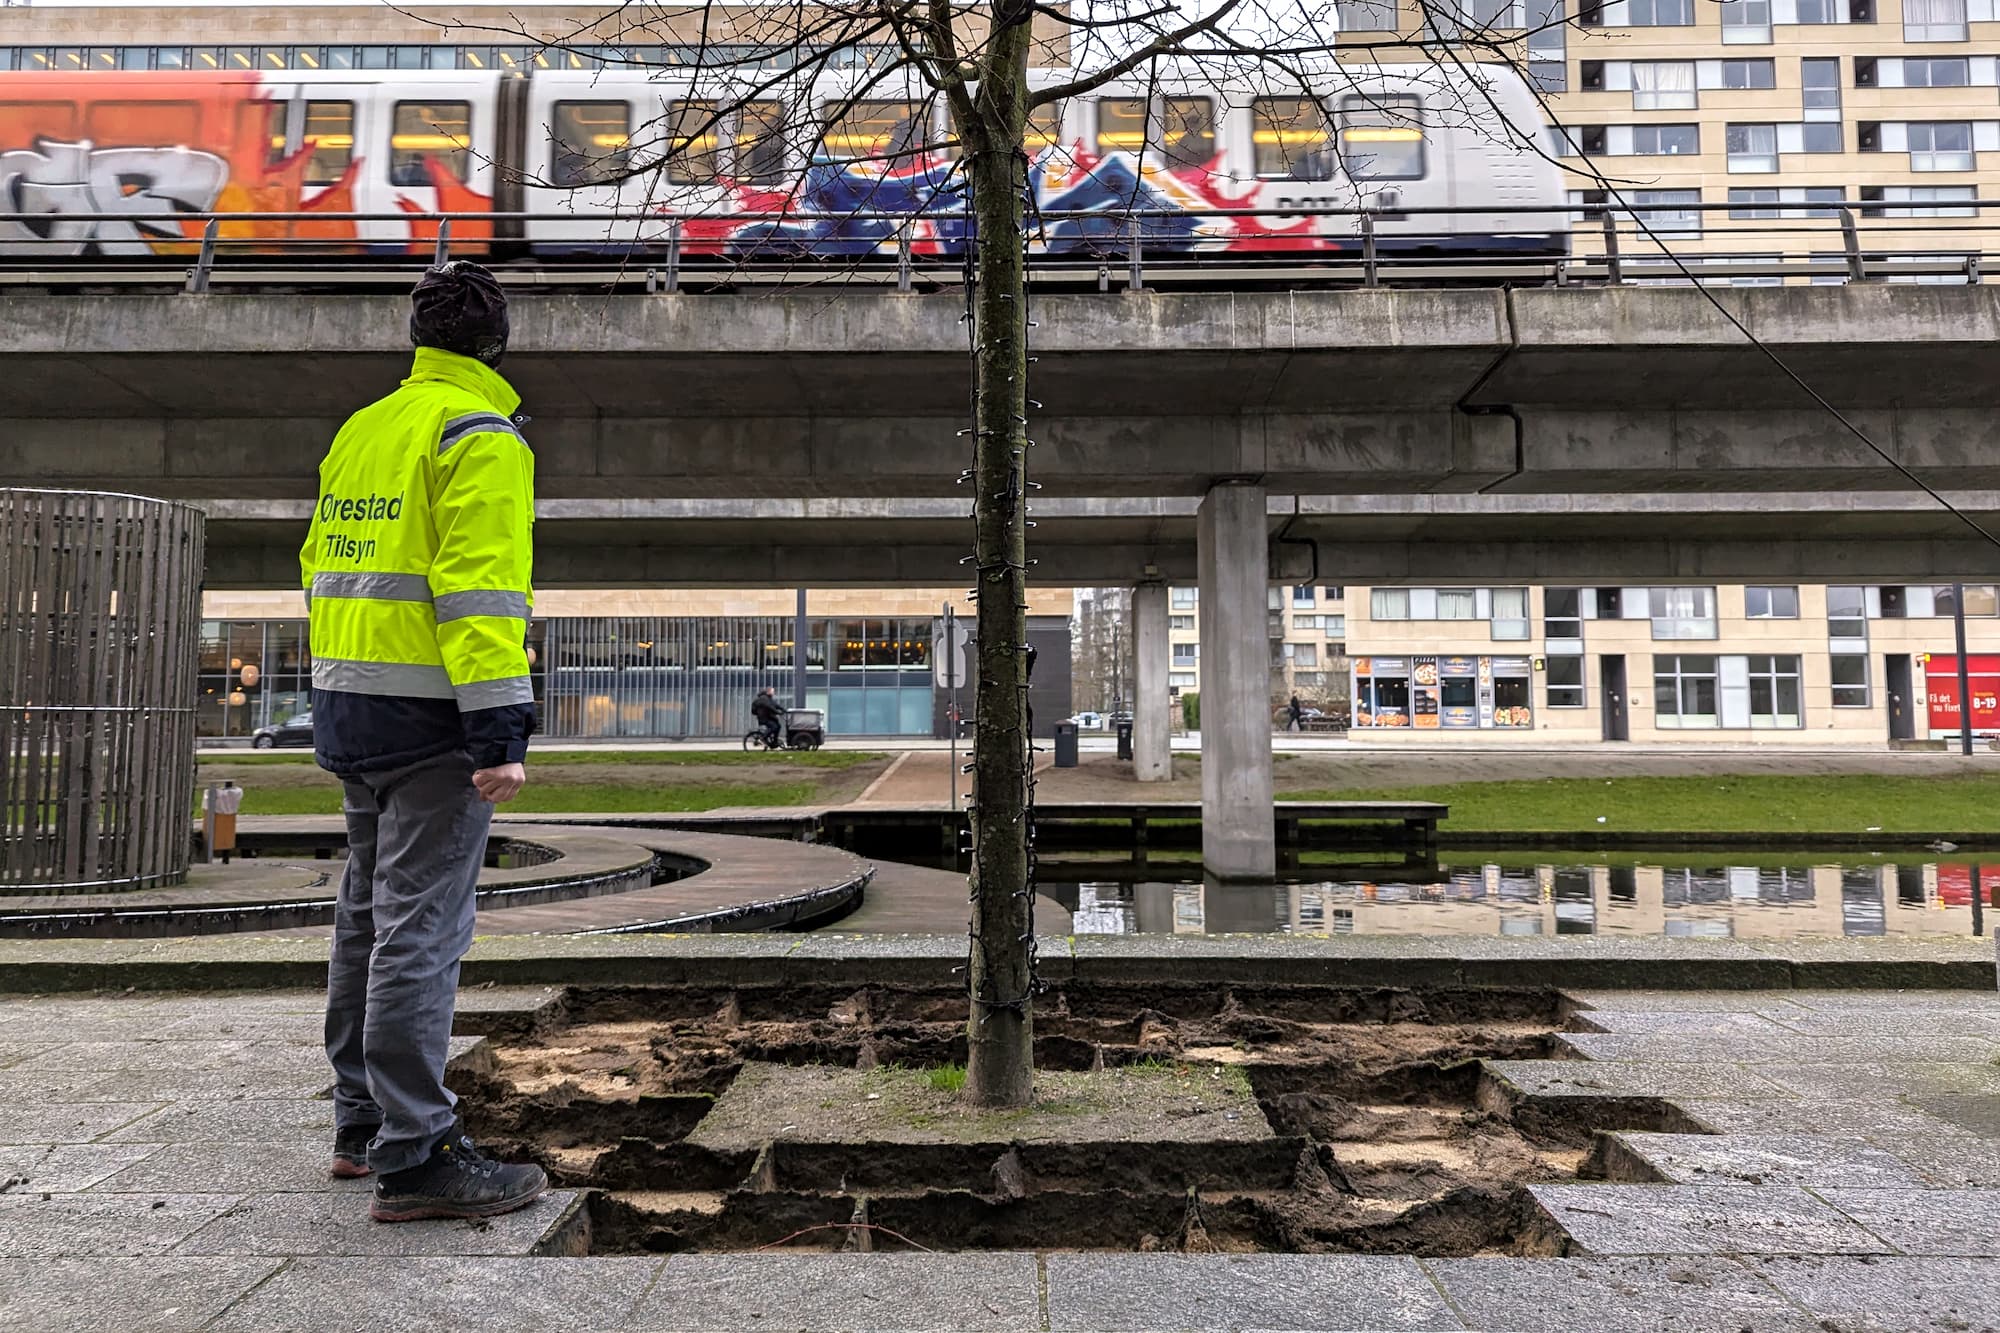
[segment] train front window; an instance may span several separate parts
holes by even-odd
[[[551,143],[551,184],[558,188],[576,188],[615,183],[623,177],[629,161],[630,111],[627,102],[621,101],[563,101],[554,104]]]
[[[344,177],[352,161],[354,138],[354,103],[346,101],[307,101],[302,142],[309,153],[304,179],[305,184],[324,185],[336,183]]]
[[[1339,107],[1339,139],[1341,162],[1350,178],[1358,180],[1420,179],[1425,173],[1425,146],[1419,101],[1413,96],[1344,97]]]
[[[1162,100],[1160,144],[1163,158],[1167,168],[1178,170],[1205,168],[1215,156],[1216,127],[1213,100],[1203,97],[1167,97]]]
[[[832,161],[879,161],[895,165],[907,165],[910,156],[933,137],[928,127],[929,107],[914,102],[862,100],[849,104],[829,125],[822,137],[822,156]],[[838,109],[838,104],[827,104],[829,115]]]
[[[1145,99],[1103,98],[1097,104],[1096,148],[1099,154],[1124,153],[1136,156],[1143,151],[1146,140],[1147,105]]]
[[[713,184],[722,176],[721,141],[721,109],[716,102],[707,100],[683,100],[673,104],[669,120],[667,179],[674,184]]]
[[[429,164],[434,163],[444,173],[462,182],[467,179],[471,163],[471,104],[466,102],[399,102],[395,105],[389,171],[392,185],[420,188],[434,186]]]
[[[735,174],[739,181],[764,184],[777,180],[785,171],[785,105],[776,101],[755,101],[744,104],[736,120],[731,145]]]
[[[1304,181],[1330,180],[1333,174],[1332,138],[1326,115],[1316,100],[1304,97],[1257,98],[1251,103],[1256,174],[1264,178]]]

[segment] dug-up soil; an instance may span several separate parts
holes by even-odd
[[[594,1253],[759,1249],[1097,1249],[1411,1253],[1437,1255],[1553,1253],[1558,1243],[1524,1186],[1577,1176],[1598,1125],[1569,1124],[1546,1107],[1512,1106],[1481,1076],[1480,1058],[1548,1058],[1560,1017],[1556,996],[1541,992],[1071,986],[1041,996],[1036,1018],[1039,1103],[1011,1119],[968,1121],[957,1110],[954,1079],[965,1054],[963,994],[885,989],[573,992],[566,1015],[536,1031],[498,1040],[490,1059],[456,1078],[474,1136],[542,1163],[560,1185],[591,1189]],[[1208,1118],[1213,1134],[1160,1125],[1180,1115]],[[1641,1105],[1624,1128],[1652,1128]]]

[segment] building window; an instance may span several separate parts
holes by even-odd
[[[1581,708],[1585,705],[1584,684],[1584,659],[1578,656],[1547,657],[1545,667],[1546,703],[1549,708]]]
[[[1313,587],[1308,585],[1297,585],[1292,588],[1292,606],[1309,608],[1315,606],[1315,591]]]
[[[1833,639],[1866,639],[1868,634],[1865,588],[1857,586],[1829,586],[1827,590],[1828,618],[1828,634]]]
[[[1833,706],[1843,708],[1864,708],[1870,706],[1869,657],[1865,654],[1835,654],[1830,656]]]
[[[1966,0],[1903,0],[1905,40],[1911,42],[1967,41],[1968,37]]]
[[[1322,618],[1322,626],[1323,632],[1330,636],[1339,636],[1344,637],[1346,632],[1346,616],[1342,615],[1329,615]]]
[[[1629,0],[1629,25],[1635,27],[1693,26],[1694,22],[1694,0]]]
[[[1436,590],[1436,620],[1472,620],[1478,617],[1476,590],[1468,588],[1445,588]]]
[[[1663,728],[1713,728],[1719,726],[1717,659],[1710,655],[1661,655],[1654,658],[1656,725]]]
[[[1800,195],[1806,203],[1815,206],[1789,211],[1792,216],[1807,218],[1831,218],[1837,216],[1839,207],[1845,200],[1845,187],[1834,186],[1830,187],[1804,187]]]
[[[1721,5],[1723,43],[1728,44],[1768,44],[1772,41],[1770,0],[1734,0],[1734,3]]]
[[[1916,171],[1966,171],[1975,169],[1976,162],[1973,146],[1972,126],[1966,122],[1910,122],[1906,128],[1911,170]]]
[[[1814,26],[1821,25],[1832,25],[1839,22],[1838,7],[1841,0],[1797,0],[1797,22],[1802,25]]]
[[[1775,187],[1757,187],[1753,188],[1732,188],[1728,190],[1729,216],[1734,220],[1775,219],[1781,215],[1777,205],[1780,199],[1780,191]]]
[[[1544,592],[1544,638],[1560,640],[1578,640],[1582,638],[1581,590],[1576,588],[1547,588]]]
[[[1769,89],[1775,88],[1775,60],[1765,59],[1735,59],[1722,61],[1720,71],[1722,88],[1730,90]]]
[[[1330,603],[1340,602],[1344,600],[1344,587],[1336,586],[1322,586],[1321,592],[1324,600]]]
[[[1492,590],[1491,637],[1497,641],[1527,640],[1531,635],[1528,602],[1528,589],[1521,587],[1511,588],[1496,588]]]
[[[1631,214],[1656,232],[1667,232],[1688,236],[1698,236],[1702,229],[1702,214],[1698,208],[1689,206],[1702,203],[1699,189],[1679,190],[1632,190],[1626,195],[1633,206]]]
[[[1938,585],[1933,590],[1935,614],[1942,617],[1954,615],[1957,587],[1962,586],[1964,597],[1964,615],[1968,617],[1991,617],[1997,614],[1995,585],[1966,584],[1962,585]]]
[[[1913,207],[1884,210],[1885,215],[1893,217],[1974,217],[1978,210],[1969,206],[1954,207],[1949,205],[1962,201],[1968,205],[1976,196],[1976,186],[1905,186],[1899,192]],[[1934,260],[1937,256],[1926,256]]]
[[[1397,621],[1411,619],[1410,608],[1410,590],[1405,588],[1376,588],[1370,590],[1370,618],[1379,621]]]
[[[1391,0],[1337,0],[1338,30],[1342,33],[1369,31],[1394,32],[1398,30],[1398,6]]]
[[[1289,643],[1285,645],[1287,659],[1293,667],[1313,668],[1318,666],[1318,645],[1314,643]]]
[[[1726,129],[1727,169],[1731,172],[1775,172],[1778,168],[1776,126],[1767,124],[1754,125],[1730,124]]]
[[[1173,587],[1170,591],[1170,607],[1174,610],[1195,610],[1198,599],[1198,587]]]
[[[1798,728],[1803,726],[1799,658],[1792,655],[1750,655],[1747,660],[1749,711],[1749,725],[1753,728]]]
[[[1802,107],[1808,113],[1829,111],[1838,112],[1842,104],[1841,89],[1840,62],[1837,58],[1806,58],[1801,60],[1802,90]]]
[[[1671,124],[1667,125],[1640,125],[1632,127],[1633,155],[1686,155],[1699,153],[1699,126],[1691,124]]]
[[[1707,587],[1667,587],[1650,589],[1647,594],[1652,624],[1652,637],[1657,640],[1690,639],[1714,639],[1717,635],[1714,589]]]
[[[1697,105],[1696,66],[1692,61],[1636,61],[1631,64],[1634,110],[1694,109]]]
[[[1198,642],[1173,642],[1171,650],[1171,667],[1185,668],[1197,666],[1198,658]]]
[[[1195,689],[1198,684],[1198,677],[1196,673],[1190,672],[1186,673],[1170,673],[1169,687],[1184,689]]]
[[[1843,132],[1842,126],[1837,120],[1825,122],[1808,121],[1801,126],[1802,150],[1807,153],[1839,153],[1844,151]]]
[[[1965,58],[1924,58],[1906,57],[1902,63],[1904,87],[1963,87],[1969,83],[1969,61]]]
[[[1187,631],[1192,632],[1195,628],[1195,617],[1187,615],[1174,615],[1170,617],[1169,629],[1175,631]]]
[[[1748,586],[1745,590],[1745,615],[1751,619],[1796,619],[1799,614],[1798,592],[1796,586]]]

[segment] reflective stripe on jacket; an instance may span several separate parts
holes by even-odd
[[[525,633],[532,608],[533,457],[511,418],[520,398],[497,372],[470,357],[419,347],[411,374],[394,393],[358,412],[341,428],[320,468],[318,498],[300,562],[309,605],[316,749],[323,765],[340,773],[397,767],[457,747],[469,747],[481,767],[522,759],[535,721]]]

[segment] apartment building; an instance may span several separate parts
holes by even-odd
[[[1347,616],[1354,735],[1419,744],[1440,738],[1475,743],[1611,742],[1865,745],[1956,737],[1961,727],[1954,636],[1954,585],[1726,585],[1641,587],[1377,588],[1351,591]],[[1991,585],[1963,585],[1974,734],[2000,734],[2000,598]]]
[[[1579,172],[1571,192],[1583,252],[1601,249],[1599,219],[1622,199],[1657,232],[1750,262],[1771,253],[1839,252],[1836,208],[1851,205],[1867,230],[1868,219],[1973,217],[1968,201],[2000,192],[1991,179],[2000,159],[2000,7],[1995,0],[1727,0],[1427,0],[1422,6],[1391,0],[1338,0],[1341,31],[1356,43],[1429,30],[1445,41],[1470,31],[1520,35],[1517,52],[1549,111],[1551,149]],[[1945,224],[1934,230],[1896,233],[1868,243],[1910,256],[1978,250]],[[1659,262],[1650,245],[1624,242],[1635,266]],[[1729,206],[1704,215],[1693,204]],[[1592,166],[1609,180],[1588,180]]]
[[[1338,710],[1347,697],[1348,682],[1346,597],[1348,590],[1338,585],[1273,585],[1268,593],[1272,694],[1275,705],[1296,694],[1306,705]],[[1199,593],[1192,586],[1169,588],[1169,685],[1178,696],[1200,692]]]

